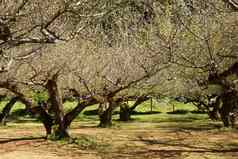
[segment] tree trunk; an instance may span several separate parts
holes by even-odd
[[[9,115],[12,108],[17,101],[18,99],[18,97],[13,97],[6,105],[3,109],[1,114],[0,115],[0,121],[2,125],[6,125],[6,120]]]
[[[236,126],[236,124],[237,112],[235,112],[230,116],[231,126],[233,128],[237,127]]]
[[[53,133],[54,139],[58,140],[70,137],[67,130],[67,127],[65,127],[64,120],[64,113],[63,106],[62,97],[60,93],[60,91],[57,84],[57,78],[55,75],[52,79],[48,80],[47,85],[48,92],[51,105],[51,109],[53,110],[55,121],[55,128]]]
[[[111,127],[112,125],[112,118],[113,104],[114,103],[110,102],[106,104],[101,104],[99,107],[99,118],[100,120],[99,127],[105,128],[107,127]]]
[[[34,104],[31,99],[27,98],[22,92],[21,94],[20,87],[19,89],[15,83],[7,82],[0,82],[1,87],[9,90],[13,93],[17,95],[19,101],[21,101],[26,107],[26,111],[35,115],[39,115],[42,119],[45,119],[41,122],[43,122],[44,126],[46,129],[47,134],[50,134],[51,132],[51,128],[53,124],[53,120],[49,114],[44,110],[45,112],[43,113],[39,110],[43,110],[42,109]],[[48,117],[45,117],[46,116]]]
[[[220,110],[219,111],[219,112],[221,116],[221,118],[225,127],[228,127],[233,126],[235,121],[234,120],[232,117],[233,112],[237,107],[238,101],[237,96],[237,92],[235,91],[228,91],[230,90],[226,91],[222,97],[222,100],[223,104]]]
[[[213,97],[213,99],[211,98],[210,98],[208,103],[208,107],[207,109],[208,109],[208,113],[209,117],[211,120],[215,120],[216,121],[220,119],[219,112],[219,111],[221,108],[221,99],[219,96],[215,98],[215,102]],[[213,108],[212,110],[211,110],[208,108]]]
[[[30,112],[39,116],[39,119],[43,124],[46,131],[46,137],[47,137],[52,134],[52,130],[53,122],[54,121],[52,117],[49,115],[44,107],[41,106],[43,105],[38,105],[40,106],[33,107],[30,111]]]
[[[217,109],[213,109],[212,111],[208,112],[208,115],[211,120],[218,121],[219,119],[219,110]]]
[[[85,100],[87,101],[81,102],[79,101],[76,107],[65,115],[64,118],[64,122],[65,126],[63,127],[68,128],[71,124],[72,122],[78,115],[79,114],[87,107],[98,103],[97,100],[93,99],[95,98],[91,98],[89,99]]]
[[[225,107],[226,106],[222,106],[221,110],[220,108],[220,113],[221,119],[224,125],[224,127],[230,127],[230,120],[229,113]]]
[[[136,108],[138,106],[149,99],[149,97],[143,95],[143,96],[138,97],[136,101],[131,108],[130,106],[129,108],[129,105],[125,103],[122,106],[121,104],[120,111],[120,119],[118,120],[123,121],[130,121],[131,119],[131,115],[132,113]]]
[[[51,116],[44,111],[45,112],[41,112],[40,117],[41,115],[41,120],[43,124],[46,131],[46,137],[47,137],[52,134],[53,118],[52,120]]]
[[[130,109],[128,105],[129,104],[124,103],[120,105],[120,119],[118,120],[123,121],[130,121],[131,119],[131,114]]]

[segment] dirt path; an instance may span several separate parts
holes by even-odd
[[[126,124],[119,128],[107,129],[101,129],[85,125],[80,126],[76,123],[72,128],[70,133],[74,136],[83,139],[77,144],[70,144],[63,142],[56,142],[48,141],[42,138],[44,131],[40,125],[16,125],[0,129],[0,159],[80,159],[126,159],[124,158],[133,159],[197,159],[238,159],[238,131],[222,131],[217,129],[213,130],[191,130],[170,128],[164,127],[160,124],[136,123]]]

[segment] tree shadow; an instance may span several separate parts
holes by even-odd
[[[176,149],[160,150],[144,149],[146,150],[141,150],[130,152],[122,152],[118,153],[116,158],[119,157],[121,158],[127,156],[131,157],[138,156],[145,158],[149,156],[150,156],[150,158],[154,157],[158,157],[162,159],[175,158],[181,158],[182,154],[185,153],[197,153],[203,155],[205,154],[203,153],[211,153],[219,155],[224,155],[226,153],[234,153],[238,152],[238,149],[222,150],[208,150],[210,149],[204,150],[180,150]]]
[[[229,148],[224,148],[223,146],[220,148],[212,148],[201,146],[196,146],[188,144],[180,143],[184,140],[183,139],[171,140],[167,141],[163,141],[152,139],[146,139],[140,138],[138,139],[147,145],[155,145],[172,146],[182,148],[184,149],[178,149],[160,150],[149,150],[147,151],[156,152],[160,152],[169,153],[173,152],[182,153],[186,152],[195,153],[225,153],[238,152],[238,146],[236,146]],[[141,152],[136,152],[139,153]],[[143,153],[142,151],[141,153]]]
[[[70,128],[73,129],[82,129],[95,128],[99,128],[98,125],[99,124],[96,124],[92,125],[81,125],[74,128]]]
[[[189,112],[189,110],[181,109],[177,109],[177,110],[169,112],[166,113],[168,114],[188,114]]]
[[[131,115],[147,115],[156,114],[160,114],[163,112],[157,111],[150,111],[142,112],[136,111],[132,111]]]
[[[218,130],[222,128],[223,127],[221,123],[205,123],[201,124],[197,123],[195,124],[191,122],[192,123],[180,124],[176,124],[175,126],[171,125],[163,125],[158,127],[163,128],[167,128],[173,131],[173,132],[190,131],[205,131]]]
[[[4,144],[12,142],[21,141],[29,141],[36,140],[45,139],[46,141],[46,137],[22,137],[20,138],[0,138],[0,144]]]

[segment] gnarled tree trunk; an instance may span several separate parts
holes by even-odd
[[[112,114],[113,108],[115,103],[113,102],[107,102],[109,103],[101,104],[100,103],[99,110],[99,118],[100,120],[99,127],[105,128],[107,127],[111,127],[112,125]]]
[[[46,131],[46,139],[50,134],[51,136],[52,130],[52,128],[54,121],[52,117],[47,111],[45,107],[41,104],[38,104],[38,106],[31,108],[30,111],[31,113],[36,115],[40,118],[39,119],[43,124]]]
[[[219,110],[221,117],[222,120],[225,127],[230,127],[230,126],[234,127],[235,123],[235,117],[233,116],[235,112],[234,112],[238,107],[238,96],[236,91],[235,90],[233,91],[228,90],[222,97],[222,100],[223,104],[220,110]]]
[[[90,98],[85,101],[83,102],[78,101],[78,103],[76,107],[65,115],[64,118],[64,122],[65,126],[63,127],[68,128],[71,124],[72,122],[78,115],[79,114],[87,107],[98,103],[98,101],[97,100],[93,98]]]
[[[0,115],[0,121],[2,125],[6,125],[6,120],[9,115],[12,108],[17,101],[18,99],[18,97],[13,97],[5,106],[3,109],[1,114]]]
[[[48,80],[46,88],[47,88],[49,96],[49,100],[51,105],[51,108],[53,111],[54,116],[55,120],[55,125],[53,135],[54,135],[54,139],[58,140],[61,139],[68,138],[70,137],[68,131],[67,132],[67,127],[65,127],[64,118],[64,113],[62,97],[60,93],[60,91],[57,84],[57,75],[54,75],[52,79]]]
[[[131,111],[128,104],[126,103],[124,103],[120,105],[120,114],[119,118],[120,116],[119,120],[122,121],[130,121],[131,119]]]
[[[121,104],[120,111],[120,119],[118,120],[123,121],[130,121],[131,119],[131,115],[132,113],[136,108],[138,106],[149,99],[150,98],[144,95],[139,97],[138,97],[136,101],[131,108],[130,106],[129,108],[129,105],[125,103],[122,106]]]

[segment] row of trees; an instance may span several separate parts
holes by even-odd
[[[151,96],[165,95],[172,96],[185,96],[200,104],[202,95],[208,101],[208,96],[213,95],[222,100],[221,115],[225,125],[232,112],[237,105],[225,101],[236,100],[236,77],[230,79],[230,75],[236,75],[237,47],[237,15],[235,1],[213,1],[209,2],[199,1],[165,1],[143,0],[138,1],[130,0],[95,0],[81,1],[61,0],[47,1],[25,0],[17,1],[7,0],[0,3],[0,44],[1,54],[0,87],[3,92],[10,92],[12,99],[6,106],[2,114],[7,114],[16,101],[20,101],[26,106],[26,110],[40,118],[46,129],[47,135],[53,134],[56,139],[69,138],[68,129],[71,123],[83,109],[91,105],[99,104],[100,126],[105,127],[112,125],[112,111],[121,104],[121,116],[123,120],[128,120],[133,109]],[[65,112],[63,104],[70,95],[78,102],[71,111]],[[47,98],[43,101],[34,101],[32,94],[37,91],[47,93]],[[218,91],[212,93],[206,89],[211,83],[222,87],[222,94]],[[130,99],[137,100],[131,109],[124,103]],[[225,97],[232,91],[233,96]],[[2,119],[6,118],[2,115]]]

